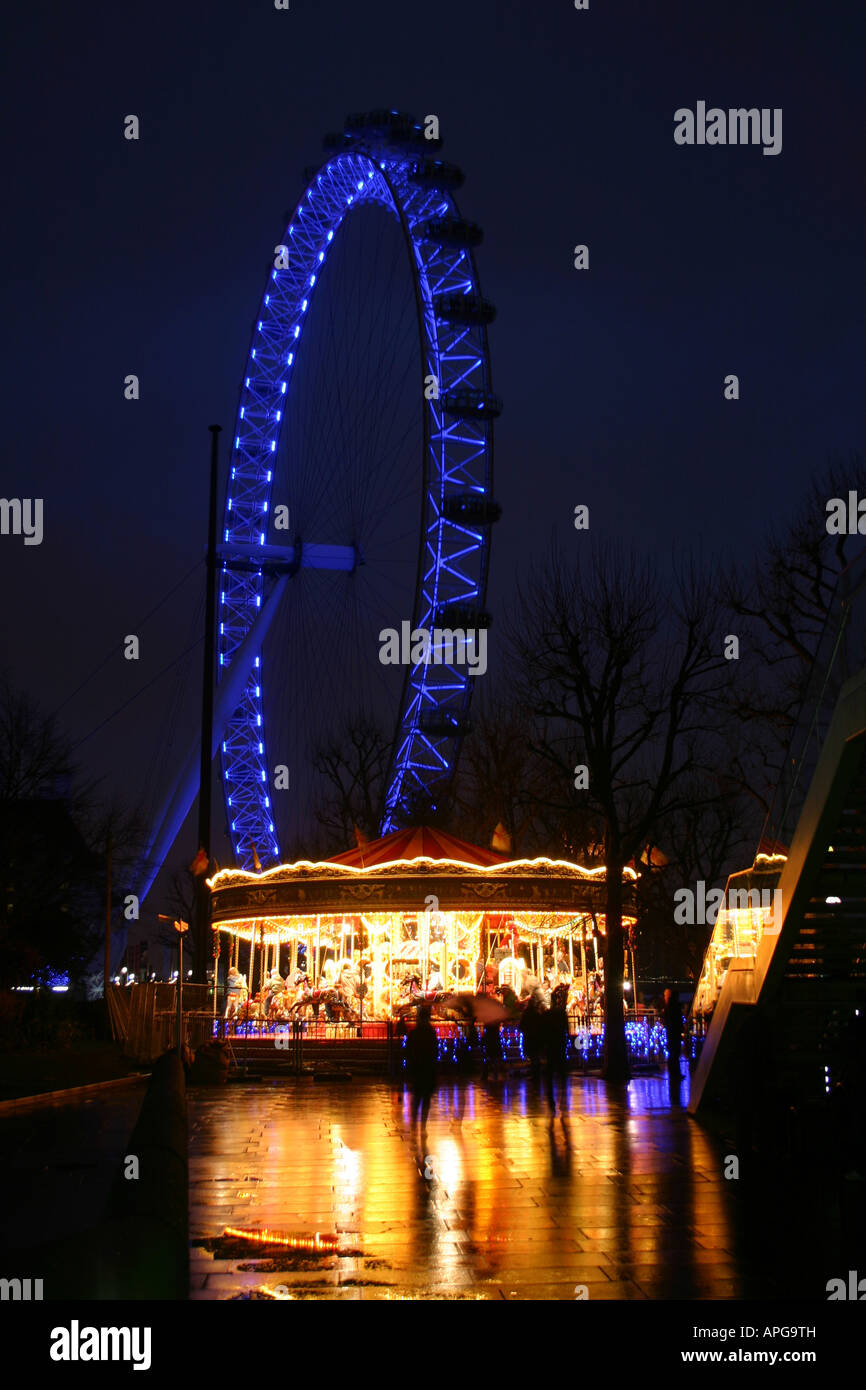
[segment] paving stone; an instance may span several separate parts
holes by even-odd
[[[289,1080],[271,1086],[235,1085],[222,1091],[195,1091],[190,1096],[191,1226],[195,1241],[219,1239],[227,1225],[266,1227],[293,1237],[340,1234],[337,1252],[251,1244],[248,1256],[193,1249],[191,1298],[228,1299],[283,1285],[292,1299],[420,1300],[505,1299],[575,1301],[575,1285],[587,1286],[590,1299],[737,1298],[756,1288],[778,1297],[774,1275],[743,1254],[744,1213],[723,1173],[723,1145],[666,1100],[666,1084],[651,1076],[631,1082],[625,1102],[594,1078],[573,1078],[569,1090],[570,1117],[551,1123],[542,1099],[527,1081],[500,1086],[448,1085],[434,1102],[425,1136],[411,1133],[407,1097],[379,1080],[364,1080],[349,1088]]]

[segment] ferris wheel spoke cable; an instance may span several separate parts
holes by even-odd
[[[134,625],[134,631],[139,631],[192,576],[195,572],[202,567],[203,561],[198,559],[181,579],[174,584],[149,612]],[[107,655],[91,672],[80,685],[76,687],[54,711],[50,717],[52,720],[98,675],[111,660],[116,658],[119,645],[115,642]]]
[[[142,803],[147,824],[155,829],[154,824],[163,795],[162,789],[169,782],[171,762],[183,698],[190,684],[190,660],[178,662],[166,716],[161,726],[164,731],[154,758],[149,760],[142,793]],[[193,649],[194,636],[202,631],[205,603],[205,596],[202,592],[191,618],[187,639],[187,657]]]
[[[367,387],[368,410],[374,426],[368,433],[368,453],[360,472],[359,507],[363,515],[368,515],[367,500],[372,480],[377,474],[384,484],[389,478],[389,469],[373,467],[374,463],[381,463],[386,449],[383,431],[392,432],[396,422],[395,400],[404,399],[403,387],[410,369],[416,366],[405,347],[409,332],[418,327],[407,321],[408,315],[403,315],[402,331],[395,325],[385,339],[390,348],[384,353],[373,383]],[[404,363],[402,375],[398,376],[393,368],[399,354]],[[417,428],[417,414],[413,420]],[[388,280],[393,283],[393,274]]]
[[[86,735],[75,743],[70,751],[74,752],[137,700],[158,682],[180,662],[184,660],[191,652],[202,645],[203,637],[199,636],[194,643],[165,666],[149,681],[119,706]]]
[[[409,423],[400,438],[395,441],[389,450],[383,450],[380,456],[383,462],[388,463],[403,456],[405,460],[401,478],[395,479],[394,470],[390,468],[381,470],[381,476],[377,481],[371,498],[369,483],[364,505],[364,515],[370,517],[378,517],[380,526],[397,501],[407,500],[411,496],[417,496],[419,491],[417,479],[417,459],[413,457],[411,469],[408,462],[412,451],[405,447],[411,434],[416,430],[416,423]],[[414,480],[407,491],[395,494],[394,486],[403,480],[407,481],[414,476]],[[367,532],[368,537],[374,532]],[[417,540],[417,525],[415,535]]]
[[[372,312],[361,300],[361,276],[354,277],[355,293],[355,313],[351,339],[345,345],[353,373],[347,394],[349,401],[358,402],[358,409],[351,411],[350,424],[353,428],[345,458],[349,497],[350,520],[356,522],[357,513],[353,514],[352,498],[357,491],[358,484],[369,470],[371,444],[369,429],[362,435],[360,416],[362,409],[367,416],[371,414],[371,379],[377,356],[372,347],[379,318],[385,318],[390,307],[390,295],[381,295],[375,298]],[[342,382],[345,375],[336,364],[336,345],[338,341],[345,343],[345,335],[339,335],[333,312],[333,299],[328,299],[329,330],[328,340],[334,354],[333,373],[336,380]],[[381,238],[376,239],[372,283],[377,283]],[[393,256],[391,270],[388,278],[389,287],[393,282]],[[366,327],[366,341],[362,346],[361,335]],[[362,219],[365,233],[367,219]],[[362,447],[365,442],[367,446],[367,453]]]
[[[395,237],[386,279],[388,287],[387,293],[376,296],[373,311],[368,327],[368,347],[372,345],[374,333],[379,333],[385,344],[391,343],[391,358],[377,363],[374,353],[368,350],[363,395],[366,411],[372,422],[372,429],[368,430],[366,440],[367,452],[364,458],[359,448],[357,478],[362,490],[369,479],[373,461],[378,459],[381,432],[386,423],[382,408],[382,393],[386,383],[393,401],[394,395],[391,368],[396,337],[393,308],[395,299],[394,286],[398,277],[397,250],[403,250]],[[387,415],[387,426],[391,426],[393,415],[391,410]],[[386,322],[391,329],[391,333],[384,332]]]

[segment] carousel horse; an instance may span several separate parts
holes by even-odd
[[[305,976],[298,984],[293,997],[288,999],[287,1008],[288,1016],[294,1020],[299,1020],[307,1016],[308,1011],[315,1012],[314,1004],[319,1002],[320,991],[311,989],[309,979]]]
[[[336,986],[335,986],[322,992],[322,1002],[327,1020],[333,1022],[341,1021],[350,1022],[358,1022],[359,1014],[353,1007],[346,995]]]
[[[400,1018],[422,1005],[428,1007],[435,1016],[442,1017],[455,1010],[455,1003],[459,1000],[459,996],[439,988],[421,990],[419,977],[413,976],[409,983],[408,994],[404,994],[393,1006],[393,1016]]]

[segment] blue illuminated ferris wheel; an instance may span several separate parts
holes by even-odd
[[[406,114],[382,110],[348,118],[344,133],[325,138],[326,160],[310,172],[281,244],[275,247],[265,293],[253,329],[233,440],[219,558],[218,681],[233,681],[239,696],[222,738],[222,766],[228,825],[237,863],[272,865],[297,842],[299,820],[315,795],[309,757],[327,732],[370,710],[394,732],[380,831],[385,833],[446,793],[465,734],[474,680],[465,664],[419,664],[388,670],[379,661],[379,631],[411,620],[413,628],[485,629],[490,529],[500,514],[492,493],[493,422],[502,406],[492,391],[487,336],[496,309],[481,296],[473,252],[483,237],[480,227],[460,217],[453,195],[464,179],[459,168],[434,157],[441,143]],[[275,767],[288,768],[289,793],[275,790]]]

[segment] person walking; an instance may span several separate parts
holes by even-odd
[[[670,1081],[678,1086],[681,1080],[680,1058],[683,1024],[683,1017],[679,997],[673,989],[669,987],[664,990],[664,1002],[663,1015],[668,1051],[668,1069]]]
[[[484,1083],[490,1079],[499,1080],[503,1057],[501,1035],[501,1026],[499,1021],[488,1021],[483,1025],[482,1040],[482,1065],[481,1078]]]
[[[523,1036],[524,1054],[530,1064],[532,1081],[537,1085],[540,1081],[546,1016],[547,1011],[543,1005],[540,989],[536,987],[523,1011],[519,1027]]]
[[[418,1009],[416,1026],[409,1032],[406,1044],[406,1066],[411,1096],[411,1120],[413,1127],[417,1122],[420,1114],[421,1132],[425,1132],[431,1099],[436,1087],[437,1037],[430,1018],[430,1008],[421,1005]]]
[[[550,1008],[543,1017],[545,1033],[546,1081],[547,1096],[552,1118],[557,1113],[554,1090],[554,1079],[559,1078],[560,1112],[567,1111],[566,1095],[567,1073],[568,1025],[566,1006],[568,986],[563,983],[552,990]]]

